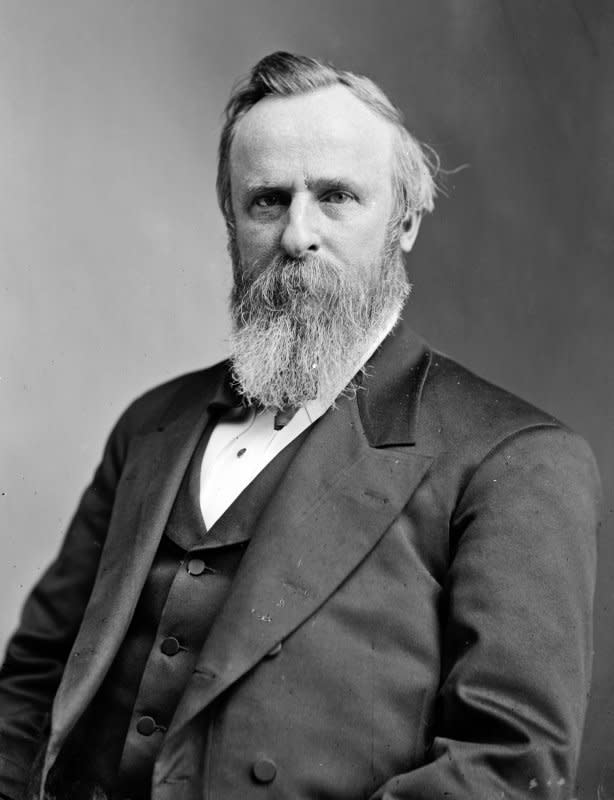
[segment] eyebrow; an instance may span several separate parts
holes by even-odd
[[[273,190],[278,191],[287,191],[282,185],[274,182],[261,181],[257,182],[249,182],[243,185],[245,194],[251,196],[260,192]]]
[[[328,177],[324,176],[313,179],[308,177],[305,181],[305,185],[308,190],[317,192],[325,190],[329,191],[342,190],[348,190],[357,193],[361,192],[361,185],[353,179],[345,177],[335,176]],[[245,184],[245,193],[247,197],[252,197],[261,192],[276,191],[291,193],[292,187],[287,184],[264,180],[256,182],[249,182]]]
[[[315,179],[307,179],[306,184],[307,188],[312,191],[325,190],[349,190],[357,192],[361,189],[360,184],[353,179],[342,177],[333,176],[329,177],[322,177]]]

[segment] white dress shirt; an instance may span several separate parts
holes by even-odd
[[[298,409],[290,421],[280,430],[274,429],[275,410],[250,408],[246,416],[239,420],[222,417],[217,423],[208,441],[202,461],[200,479],[200,506],[205,525],[209,529],[259,473],[289,444],[323,415],[333,403],[316,398]],[[358,363],[351,366],[340,382],[337,395],[341,393],[353,377],[370,358],[397,322],[399,314],[395,313],[382,328],[375,334]]]

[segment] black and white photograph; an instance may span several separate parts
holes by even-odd
[[[0,545],[0,800],[614,800],[614,5],[599,0],[0,0]]]

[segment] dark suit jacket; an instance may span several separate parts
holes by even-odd
[[[467,371],[400,326],[379,349],[356,396],[343,398],[313,426],[276,494],[257,523],[228,600],[215,623],[169,729],[154,771],[153,796],[158,800],[204,797],[227,800],[253,798],[407,798],[412,800],[571,797],[590,674],[598,478],[591,452],[583,441],[551,417]],[[54,762],[68,733],[96,692],[126,631],[191,452],[206,421],[206,406],[222,382],[228,365],[222,364],[160,386],[134,402],[114,428],[93,482],[85,492],[60,553],[27,602],[18,631],[10,644],[0,683],[0,792],[18,796],[52,713],[44,771]],[[272,781],[262,784],[252,768],[264,759],[274,765]],[[275,659],[265,657],[280,642]]]

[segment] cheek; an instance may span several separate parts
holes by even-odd
[[[355,264],[369,264],[381,254],[386,236],[386,227],[384,223],[368,226],[355,226],[338,238],[338,246],[348,261]]]
[[[257,250],[265,246],[269,236],[268,232],[260,225],[256,225],[252,222],[249,221],[237,224],[237,243],[242,251],[247,252],[251,250]]]
[[[254,261],[269,257],[275,253],[275,237],[274,232],[267,228],[266,229],[261,226],[247,225],[238,225],[236,229],[236,242],[238,251],[243,263],[247,266],[251,265]]]

